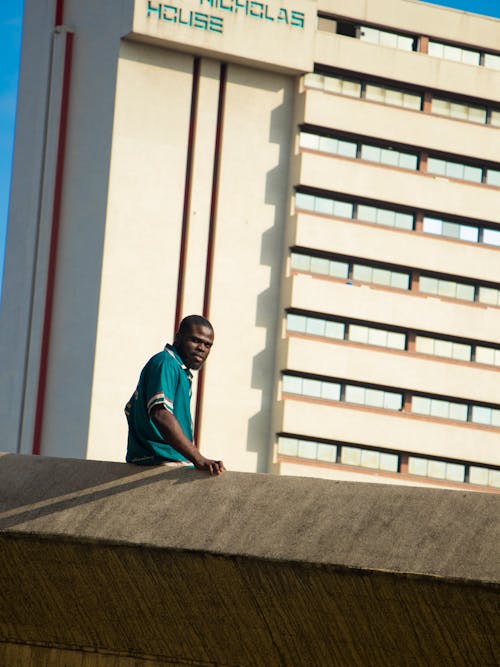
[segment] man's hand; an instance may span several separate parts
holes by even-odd
[[[218,475],[225,470],[224,465],[222,461],[213,460],[205,458],[200,454],[198,459],[192,461],[197,469],[209,472],[212,475]]]
[[[162,406],[156,406],[152,408],[151,417],[165,441],[194,464],[197,469],[208,472],[212,475],[218,475],[225,469],[222,461],[213,460],[205,458],[193,444],[193,443],[186,438],[175,416]]]

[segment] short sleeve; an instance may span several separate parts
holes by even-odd
[[[152,358],[148,364],[145,381],[145,396],[148,415],[155,406],[161,405],[170,412],[174,413],[174,400],[179,379],[179,366],[175,360],[167,354],[162,353]]]

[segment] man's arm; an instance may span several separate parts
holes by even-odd
[[[176,417],[161,405],[155,405],[151,411],[151,418],[164,440],[181,454],[193,463],[197,469],[203,470],[218,475],[224,470],[223,462],[205,458],[193,444],[185,435]]]

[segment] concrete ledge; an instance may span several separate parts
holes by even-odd
[[[413,664],[494,665],[500,662],[495,642],[500,566],[498,558],[500,499],[497,495],[233,473],[211,478],[189,469],[141,468],[124,464],[9,455],[0,456],[0,664],[11,664],[11,655],[52,656],[49,665],[114,665],[128,657],[136,658],[129,664],[347,665],[388,665]]]

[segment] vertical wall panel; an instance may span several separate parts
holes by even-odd
[[[192,57],[152,47],[123,42],[119,61],[105,242],[88,447],[88,458],[123,460],[126,446],[126,425],[122,408],[135,387],[142,365],[171,338],[174,325],[184,186],[191,97]]]
[[[228,66],[228,73],[222,142],[222,159],[220,173],[212,291],[210,302],[210,315],[215,328],[215,346],[207,367],[201,438],[202,451],[223,459],[230,469],[265,471],[267,464],[267,446],[269,441],[276,332],[281,274],[282,242],[285,222],[291,124],[293,79],[286,76],[252,70],[237,66]]]

